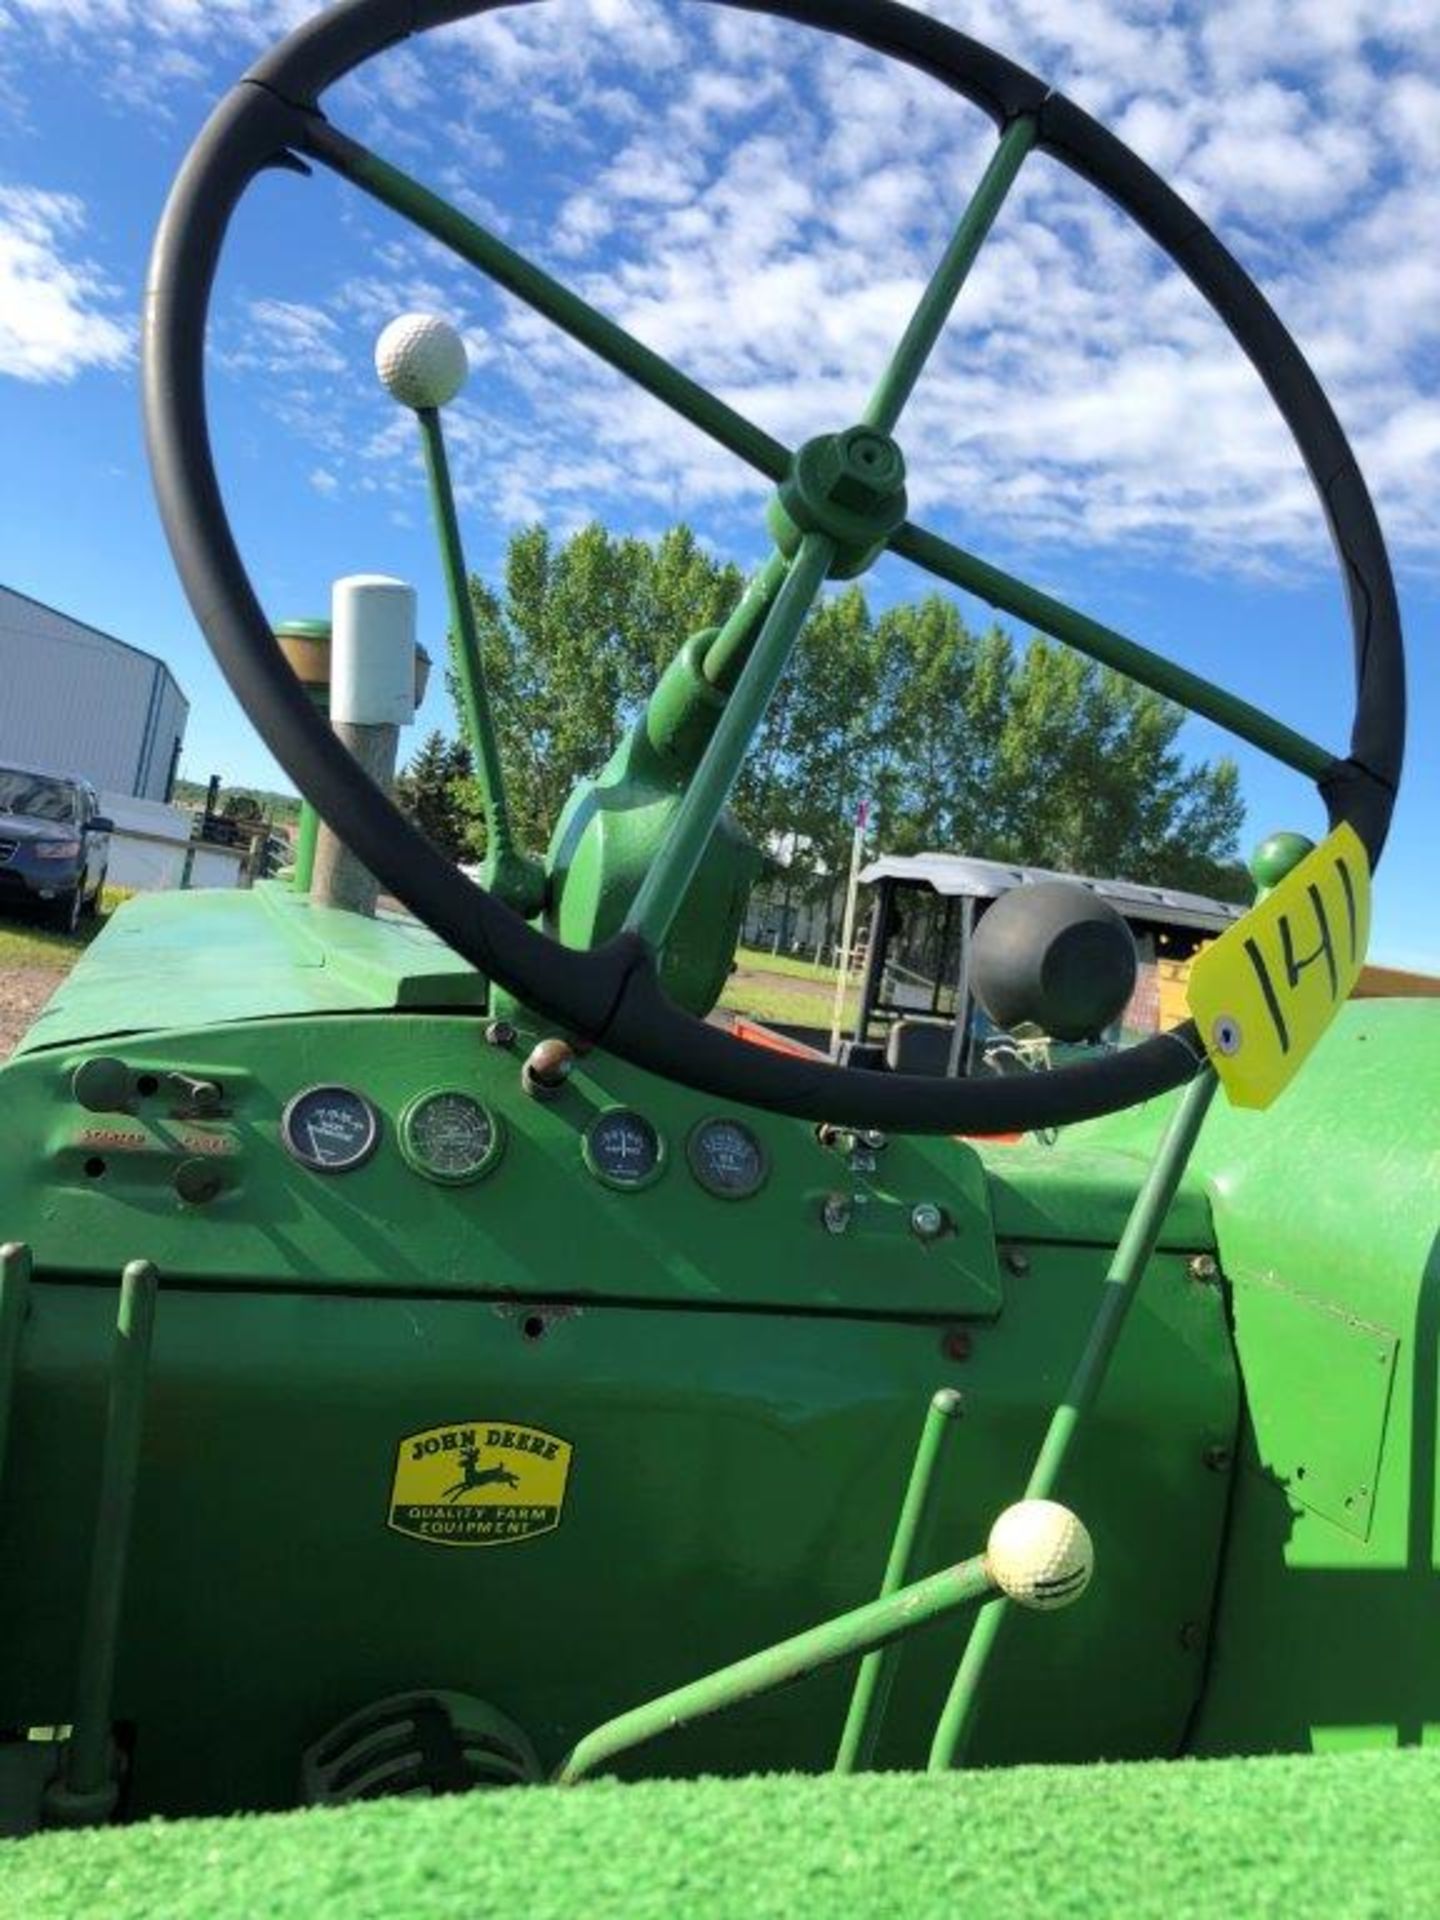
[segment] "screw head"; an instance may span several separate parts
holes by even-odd
[[[910,1227],[916,1237],[924,1241],[936,1239],[945,1231],[946,1217],[943,1209],[934,1202],[921,1201],[912,1208],[910,1216]]]
[[[1187,1264],[1187,1271],[1191,1280],[1202,1283],[1212,1283],[1218,1276],[1218,1264],[1212,1254],[1200,1253],[1191,1257]]]

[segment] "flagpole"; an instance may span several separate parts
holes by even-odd
[[[838,1058],[841,1030],[843,1025],[845,992],[850,976],[859,872],[863,855],[865,831],[868,817],[868,801],[862,801],[858,809],[852,837],[852,844],[832,1019],[829,1051],[832,1058]]]

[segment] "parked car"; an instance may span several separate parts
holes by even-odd
[[[88,782],[76,777],[20,768],[0,767],[0,903],[33,903],[53,925],[73,933],[84,912],[97,910],[105,880],[113,821],[101,814],[98,796]]]

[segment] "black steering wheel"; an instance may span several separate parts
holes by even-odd
[[[405,212],[466,255],[463,218],[416,186],[397,202],[394,171],[335,128],[318,109],[322,91],[374,54],[412,34],[514,4],[517,0],[344,0],[292,34],[258,63],[216,108],[182,166],[157,235],[147,293],[144,362],[147,437],[160,511],[191,605],[231,686],[279,763],[379,880],[449,946],[542,1015],[636,1063],[716,1096],[806,1117],[905,1131],[987,1133],[1058,1125],[1113,1110],[1185,1083],[1206,1058],[1192,1022],[1099,1061],[1043,1074],[970,1081],[849,1070],[749,1047],[673,1005],[659,989],[654,954],[637,932],[623,932],[592,952],[563,948],[463,877],[412,828],[330,733],[285,664],[235,547],[213,467],[204,400],[204,343],[213,275],[234,207],[259,170],[318,161]],[[1250,279],[1182,200],[1114,136],[1032,75],[960,33],[888,0],[728,0],[729,4],[823,28],[918,68],[987,111],[1001,129],[1001,150],[1042,149],[1102,190],[1172,257],[1205,297],[1260,373],[1304,457],[1330,528],[1349,602],[1357,696],[1348,757],[1330,756],[1194,676],[1182,675],[1184,704],[1213,715],[1315,779],[1333,825],[1350,822],[1375,865],[1386,836],[1403,757],[1405,672],[1391,571],[1368,492],[1334,414],[1299,350]],[[578,302],[579,336],[775,482],[793,482],[790,451]],[[1043,627],[1050,602],[909,521],[881,530],[889,548]],[[546,277],[509,255],[497,277],[529,297]],[[1122,665],[1128,643],[1086,621],[1096,655]],[[810,567],[812,593],[826,572],[825,535]]]

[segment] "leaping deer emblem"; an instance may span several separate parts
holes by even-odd
[[[477,1444],[472,1441],[461,1446],[459,1452],[463,1478],[443,1493],[442,1501],[453,1504],[470,1492],[486,1485],[499,1483],[511,1487],[519,1486],[519,1476],[503,1464],[478,1471],[479,1450]]]

